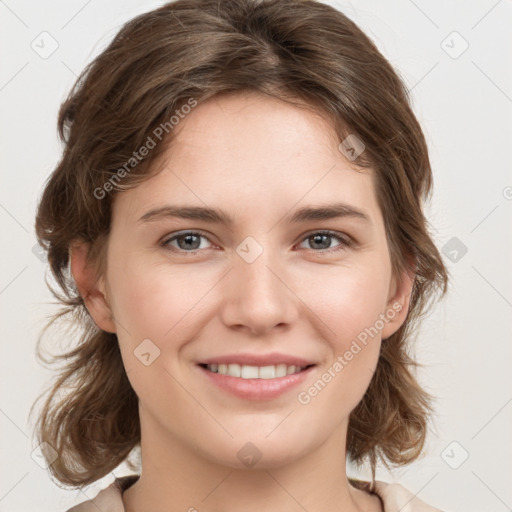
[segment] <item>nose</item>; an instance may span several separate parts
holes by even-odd
[[[254,261],[249,262],[237,256],[224,284],[223,294],[222,319],[225,325],[230,328],[253,333],[255,335],[263,335],[277,327],[284,329],[292,324],[299,317],[298,306],[301,302],[293,290],[294,286],[283,266],[279,264],[277,255],[266,249]]]

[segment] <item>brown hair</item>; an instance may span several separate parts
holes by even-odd
[[[383,342],[377,368],[365,395],[350,416],[346,450],[353,463],[370,462],[374,482],[377,459],[400,466],[418,458],[424,446],[432,399],[413,376],[418,365],[408,350],[415,322],[428,310],[435,291],[447,292],[448,273],[429,233],[422,207],[432,190],[432,175],[425,138],[410,107],[408,92],[398,75],[367,36],[340,11],[313,0],[177,0],[127,22],[107,48],[83,72],[59,111],[58,128],[65,145],[62,158],[46,184],[37,212],[36,231],[39,243],[47,250],[50,268],[62,292],[49,288],[64,306],[48,325],[69,314],[79,342],[72,350],[52,358],[65,363],[49,392],[38,419],[37,436],[48,462],[51,473],[62,483],[76,487],[93,483],[127,460],[141,441],[137,397],[130,385],[123,366],[116,335],[100,330],[90,317],[69,270],[69,249],[72,242],[80,239],[90,244],[90,259],[101,273],[113,199],[118,192],[146,180],[173,133],[168,129],[164,141],[135,163],[131,159],[156,131],[192,99],[202,101],[219,94],[252,90],[287,101],[329,117],[341,141],[351,133],[364,142],[365,150],[354,163],[374,169],[379,205],[383,214],[394,276],[406,268],[415,274],[408,315],[399,330]],[[37,350],[38,357],[48,363],[41,354],[40,337]]]

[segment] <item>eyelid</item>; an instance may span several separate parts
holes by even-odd
[[[303,242],[312,236],[318,234],[328,235],[329,236],[338,239],[340,243],[338,246],[331,248],[317,250],[311,249],[306,249],[310,252],[322,254],[331,254],[339,250],[343,250],[355,246],[357,243],[352,237],[345,233],[326,229],[318,229],[316,230],[312,230],[302,235],[298,243],[299,244]],[[159,244],[163,247],[177,253],[193,255],[198,254],[202,249],[197,249],[190,251],[180,250],[169,245],[170,242],[173,241],[181,236],[190,235],[198,235],[208,240],[212,245],[216,245],[210,240],[210,235],[204,231],[188,229],[190,230],[183,230],[166,235]]]
[[[347,233],[334,230],[326,229],[316,229],[309,232],[302,236],[302,240],[316,234],[324,234],[339,238],[347,243],[355,243],[355,240],[350,236]]]
[[[210,234],[209,234],[198,229],[190,229],[186,230],[183,230],[171,233],[163,237],[163,239],[158,243],[165,248],[169,247],[176,252],[187,254],[187,253],[192,254],[196,253],[200,250],[197,249],[193,251],[185,251],[169,246],[169,242],[173,241],[178,238],[182,236],[191,235],[198,235],[206,239],[213,245],[216,245],[210,239]]]

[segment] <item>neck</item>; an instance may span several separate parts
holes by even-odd
[[[314,512],[357,512],[361,510],[382,511],[378,497],[356,489],[349,484],[346,473],[345,456],[346,424],[314,451],[300,456],[293,454],[288,462],[277,461],[264,464],[264,458],[252,467],[245,469],[231,467],[209,459],[176,439],[167,431],[163,431],[157,422],[145,421],[141,420],[141,457],[142,469],[140,479],[122,494],[126,512],[140,512],[144,510],[155,512],[204,512],[234,512],[242,509],[247,512],[292,510]]]

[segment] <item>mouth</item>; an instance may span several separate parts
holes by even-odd
[[[218,390],[222,393],[226,393],[239,399],[254,401],[268,401],[287,396],[291,397],[290,393],[300,385],[305,385],[306,381],[315,370],[317,364],[295,365],[281,363],[273,365],[258,366],[236,363],[200,363],[196,367],[205,378],[208,385],[207,389]]]
[[[199,366],[209,372],[226,376],[250,380],[255,379],[265,379],[263,380],[276,379],[297,374],[307,370],[316,365],[312,364],[303,366],[282,364],[261,366],[255,366],[235,363],[227,364],[208,364],[200,363]]]

